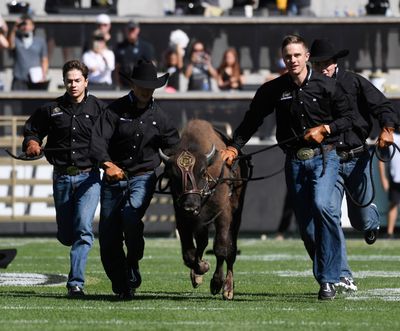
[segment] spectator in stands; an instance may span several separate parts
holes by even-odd
[[[103,35],[108,47],[110,47],[111,37],[111,19],[109,15],[105,14],[99,14],[96,18],[96,20],[97,30],[101,31]]]
[[[98,203],[100,194],[100,173],[95,161],[89,157],[90,153],[92,130],[97,120],[105,109],[107,105],[95,97],[87,93],[88,78],[88,69],[81,61],[74,60],[63,64],[63,77],[66,93],[57,99],[38,108],[25,123],[23,149],[28,156],[38,156],[43,152],[41,147],[44,137],[48,137],[44,152],[48,162],[54,166],[53,181],[53,194],[56,213],[57,229],[57,238],[64,246],[71,246],[70,255],[70,270],[67,283],[68,296],[77,297],[84,295],[84,276],[88,254],[92,246],[94,238],[92,230],[92,223]],[[57,151],[45,150],[56,147]]]
[[[35,84],[46,82],[48,69],[48,59],[47,46],[45,41],[42,37],[34,35],[35,24],[30,16],[26,15],[22,15],[16,22],[9,35],[9,43],[13,53],[14,62],[13,71],[13,75],[12,90],[27,90],[36,88]]]
[[[0,50],[9,48],[9,43],[7,38],[8,30],[8,26],[6,22],[4,20],[0,14]],[[4,84],[2,80],[0,78],[0,91],[4,90]]]
[[[88,67],[89,71],[88,79],[89,81],[89,89],[95,89],[108,90],[113,88],[112,81],[112,73],[115,68],[115,57],[113,51],[109,50],[106,44],[106,37],[101,30],[97,30],[93,33],[91,45],[91,49],[83,54],[83,63]]]
[[[212,66],[211,59],[210,55],[206,51],[203,43],[197,40],[193,45],[191,49],[190,56],[190,61],[186,67],[185,72],[185,77],[189,79],[188,86],[188,91],[212,91],[212,84],[211,79],[217,79],[217,73],[216,69]]]
[[[169,78],[166,85],[166,91],[171,93],[175,92],[180,91],[180,78],[182,71],[183,67],[183,63],[184,51],[178,44],[174,48],[170,47],[167,49],[164,55],[163,71],[169,72]]]
[[[106,42],[107,46],[110,50],[114,48],[113,42],[112,44],[113,39],[111,33],[111,19],[109,15],[103,13],[96,16],[96,27],[95,31],[100,31],[103,35]],[[85,41],[82,54],[83,53],[84,53],[91,49],[93,35],[91,35],[89,41]]]
[[[129,81],[119,75],[121,71],[129,75],[131,69],[141,58],[150,61],[155,61],[154,49],[153,45],[148,42],[141,39],[140,37],[140,27],[139,23],[131,20],[127,24],[125,30],[125,37],[124,41],[118,44],[114,51],[116,64],[116,71],[115,80],[121,88],[129,89],[130,85]]]
[[[177,29],[170,32],[169,41],[169,46],[164,53],[163,58],[163,71],[170,73],[169,79],[167,83],[166,90],[168,92],[173,92],[180,91],[181,87],[180,84],[181,76],[183,68],[183,59],[185,54],[185,50],[190,40],[186,33],[179,29]]]
[[[217,70],[217,83],[220,90],[240,90],[244,83],[244,77],[241,69],[239,60],[237,52],[235,48],[228,48],[224,53],[222,57],[221,63]]]

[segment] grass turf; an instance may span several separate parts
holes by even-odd
[[[69,267],[69,248],[61,246],[55,239],[41,238],[0,238],[0,248],[18,248],[18,256],[6,270],[0,270],[0,330],[189,330],[194,329],[221,330],[380,330],[400,330],[400,241],[379,240],[372,246],[368,246],[360,239],[347,240],[349,259],[359,290],[355,296],[338,295],[333,302],[321,302],[317,300],[318,286],[311,273],[311,263],[300,240],[287,240],[283,241],[246,239],[240,240],[238,245],[241,251],[234,268],[235,278],[235,298],[232,302],[223,301],[221,295],[212,296],[209,291],[209,284],[215,263],[215,257],[206,255],[212,266],[203,285],[196,289],[192,288],[189,277],[189,270],[182,264],[179,241],[172,239],[146,239],[145,259],[140,263],[143,282],[133,301],[118,301],[112,293],[110,284],[102,268],[97,240],[89,256],[86,274],[86,296],[81,299],[70,299],[66,297],[65,283],[54,285],[23,286],[1,285],[2,279],[11,272],[16,279],[22,273],[36,273],[54,275],[67,274]]]

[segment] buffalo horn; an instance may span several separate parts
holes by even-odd
[[[210,163],[211,159],[214,157],[216,149],[215,144],[212,145],[212,149],[207,155],[206,153],[207,163]]]
[[[168,156],[163,152],[161,148],[159,148],[159,154],[161,158],[164,162],[165,163],[167,163],[169,160],[169,156]]]

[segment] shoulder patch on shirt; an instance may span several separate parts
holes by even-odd
[[[292,99],[292,96],[290,91],[286,91],[288,92],[283,92],[281,96],[280,100]]]
[[[58,107],[56,107],[52,109],[51,112],[51,116],[55,116],[63,114],[63,111]]]

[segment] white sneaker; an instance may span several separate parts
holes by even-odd
[[[339,293],[346,293],[350,294],[351,293],[355,293],[358,289],[353,279],[346,277],[340,277],[340,282],[338,283],[334,283],[335,287]]]

